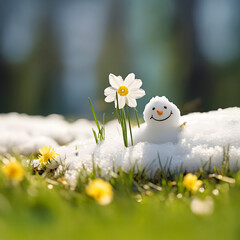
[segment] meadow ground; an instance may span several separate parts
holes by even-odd
[[[240,233],[240,172],[232,173],[225,158],[221,169],[215,169],[214,173],[208,173],[202,170],[194,174],[204,182],[197,192],[191,193],[183,184],[184,174],[169,176],[159,171],[154,179],[147,179],[143,172],[133,173],[133,171],[125,173],[119,169],[117,174],[113,173],[105,180],[113,185],[114,197],[111,203],[104,206],[100,205],[93,199],[86,194],[85,189],[90,179],[101,178],[101,173],[97,170],[88,175],[81,173],[75,190],[71,190],[63,178],[56,179],[51,171],[43,172],[34,172],[30,167],[25,166],[25,175],[23,181],[17,182],[7,179],[3,172],[0,173],[0,240],[15,239],[144,239],[239,239]],[[16,157],[22,164],[26,165],[26,157]]]

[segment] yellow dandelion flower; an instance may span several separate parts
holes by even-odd
[[[197,192],[203,183],[201,180],[198,180],[197,176],[193,174],[189,173],[188,174],[184,176],[183,185],[189,190],[193,193]]]
[[[87,195],[95,199],[98,203],[102,205],[106,205],[110,203],[112,201],[113,197],[113,193],[111,184],[101,179],[95,179],[90,182],[86,188],[86,191]]]
[[[21,164],[14,158],[12,158],[7,164],[2,167],[2,170],[5,176],[10,179],[14,180],[21,181],[23,180],[24,176],[25,173],[23,168]]]
[[[41,149],[39,149],[39,151],[41,155],[39,157],[39,163],[46,163],[51,160],[54,160],[56,156],[56,155],[60,155],[56,153],[54,149],[55,148],[53,148],[50,146],[46,147],[48,146],[46,146]]]

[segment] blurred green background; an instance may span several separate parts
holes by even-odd
[[[91,97],[97,110],[111,113],[114,105],[104,103],[103,89],[108,86],[108,74],[113,73],[125,77],[128,73],[133,72],[143,81],[143,88],[146,92],[146,96],[137,102],[140,113],[150,98],[156,95],[164,95],[179,106],[183,114],[194,111],[205,111],[233,106],[240,106],[240,2],[236,0],[90,0],[20,0],[0,0],[0,112],[10,112],[14,111],[32,114],[43,114],[58,113],[68,116],[90,117],[91,113],[87,98]]]

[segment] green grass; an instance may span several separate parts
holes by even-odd
[[[98,130],[98,134],[93,128],[92,130],[95,140],[96,144],[97,144],[105,139],[105,130],[104,126],[105,122],[105,114],[103,114],[103,119],[102,124],[101,126],[96,116],[96,114],[94,108],[90,99],[91,98],[88,98],[89,102],[92,112],[94,119]]]
[[[10,182],[0,172],[0,239],[22,239],[26,240],[31,239],[239,239],[240,233],[240,172],[232,173],[227,166],[229,157],[225,153],[222,169],[216,169],[214,175],[202,170],[196,173],[204,184],[201,192],[192,195],[182,184],[183,174],[176,176],[165,176],[163,172],[158,172],[154,179],[147,179],[143,170],[134,175],[133,171],[126,173],[119,169],[117,174],[113,174],[107,180],[112,184],[114,191],[114,198],[112,203],[106,206],[101,206],[85,194],[85,187],[88,183],[89,179],[99,177],[100,171],[96,170],[88,176],[82,171],[76,189],[72,191],[65,185],[53,177],[52,171],[41,176],[37,173],[33,174],[32,169],[26,166],[26,176],[23,182],[15,185]],[[202,216],[193,214],[190,207],[190,203],[195,196],[201,199],[209,196],[214,200],[214,214]],[[17,157],[23,163],[27,160],[22,157]],[[218,189],[218,196],[212,193]],[[54,187],[49,190],[49,185]]]

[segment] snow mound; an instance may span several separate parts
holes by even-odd
[[[106,141],[98,145],[93,142],[85,141],[76,141],[66,147],[61,147],[56,149],[60,155],[56,160],[59,162],[64,162],[68,170],[65,175],[71,184],[75,184],[77,175],[76,172],[80,172],[83,168],[90,172],[93,168],[93,163],[101,168],[102,173],[109,173],[120,166],[124,171],[129,171],[134,165],[136,170],[145,168],[148,176],[152,177],[159,168],[165,171],[170,170],[171,173],[182,171],[186,171],[193,172],[203,167],[212,171],[213,166],[220,168],[222,163],[224,152],[229,146],[230,166],[231,170],[237,170],[240,166],[240,108],[229,108],[205,113],[194,113],[186,115],[181,118],[182,122],[188,122],[180,134],[178,143],[174,144],[170,142],[162,144],[151,144],[147,142],[141,142],[132,147],[126,148],[123,146],[121,137],[116,134],[116,125],[112,124],[110,128],[107,128],[107,132],[111,134],[111,128],[115,134],[108,135]]]
[[[64,145],[69,143],[76,139],[80,140],[84,140],[92,137],[92,127],[94,127],[94,123],[87,120],[81,119],[73,123],[66,122],[62,116],[58,115],[51,115],[47,117],[37,116],[29,116],[25,114],[11,113],[9,114],[0,114],[0,152],[3,153],[11,152],[13,151],[28,155],[32,153],[37,153],[39,148],[49,145],[56,147],[60,145]]]
[[[178,142],[175,144],[170,142],[162,144],[153,144],[146,142],[139,142],[134,146],[127,148],[123,146],[120,129],[117,121],[109,122],[106,127],[106,140],[97,146],[92,135],[92,127],[95,127],[95,123],[82,119],[72,123],[65,121],[63,117],[56,115],[52,115],[48,117],[32,117],[22,114],[4,114],[0,115],[0,152],[4,153],[6,152],[17,151],[23,154],[37,153],[39,148],[49,145],[53,146],[59,155],[56,159],[58,166],[58,171],[64,170],[65,176],[73,187],[76,183],[77,175],[84,169],[89,173],[93,168],[93,163],[101,168],[102,174],[107,174],[120,166],[126,172],[134,166],[136,170],[145,168],[148,176],[152,177],[158,169],[169,170],[172,172],[186,171],[193,172],[202,167],[209,169],[215,167],[220,168],[222,163],[224,151],[229,145],[230,169],[237,170],[240,166],[240,108],[234,108],[222,109],[205,113],[193,113],[181,117],[181,122],[187,122],[183,129],[180,133]]]

